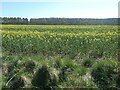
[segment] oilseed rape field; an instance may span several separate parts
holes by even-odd
[[[118,38],[118,26],[102,25],[47,25],[2,25],[0,32],[2,40],[2,64],[3,68],[2,73],[2,88],[10,88],[14,89],[27,88],[44,89],[49,88],[49,89],[58,88],[97,88],[95,89],[104,88],[110,88],[112,87],[116,88],[120,88],[120,64],[118,60],[118,49],[119,51],[118,43],[119,39]]]

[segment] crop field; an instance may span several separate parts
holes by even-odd
[[[118,26],[98,25],[85,25],[87,26],[79,25],[3,25],[0,32],[2,36],[2,64],[3,62],[2,87],[5,88],[12,88],[16,89],[23,88],[37,88],[35,89],[42,88],[42,89],[49,88],[98,88],[109,88],[113,87],[120,88],[120,77],[119,79],[120,73],[120,64],[118,60]]]

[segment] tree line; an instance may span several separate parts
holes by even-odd
[[[83,18],[31,18],[29,21],[28,18],[13,17],[0,17],[0,23],[3,24],[22,24],[20,25],[24,24],[28,25],[26,24],[37,25],[118,25],[120,21],[119,20],[118,18],[114,18],[100,19]]]

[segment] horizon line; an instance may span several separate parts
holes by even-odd
[[[120,18],[118,17],[111,17],[105,18],[107,17],[103,18],[96,18],[90,17],[92,18],[88,17],[84,18],[86,17],[29,17],[31,18],[27,17],[18,17],[20,16],[16,17],[12,16],[14,17],[9,16],[11,17],[5,16],[0,16],[0,18],[21,18],[34,19],[47,18],[69,18],[74,19],[72,18],[77,19],[81,19],[79,18],[84,19],[107,19]]]

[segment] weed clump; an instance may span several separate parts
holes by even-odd
[[[28,62],[27,60],[24,64],[25,68],[25,70],[29,72],[33,72],[35,67],[36,66],[34,61],[30,60]]]
[[[51,77],[50,79],[50,74],[48,70],[48,67],[45,65],[42,66],[42,67],[38,69],[33,77],[32,81],[32,85],[38,87],[42,89],[49,88],[50,88],[50,81]]]
[[[85,59],[84,61],[83,59],[82,65],[88,68],[91,67],[92,67],[93,63],[93,60],[89,59]]]
[[[115,60],[103,60],[105,61],[101,61],[97,63],[93,66],[92,73],[91,74],[93,78],[93,80],[97,85],[98,87],[104,89],[112,87],[115,87],[116,83],[115,84],[118,73],[118,68],[119,66],[117,61]]]

